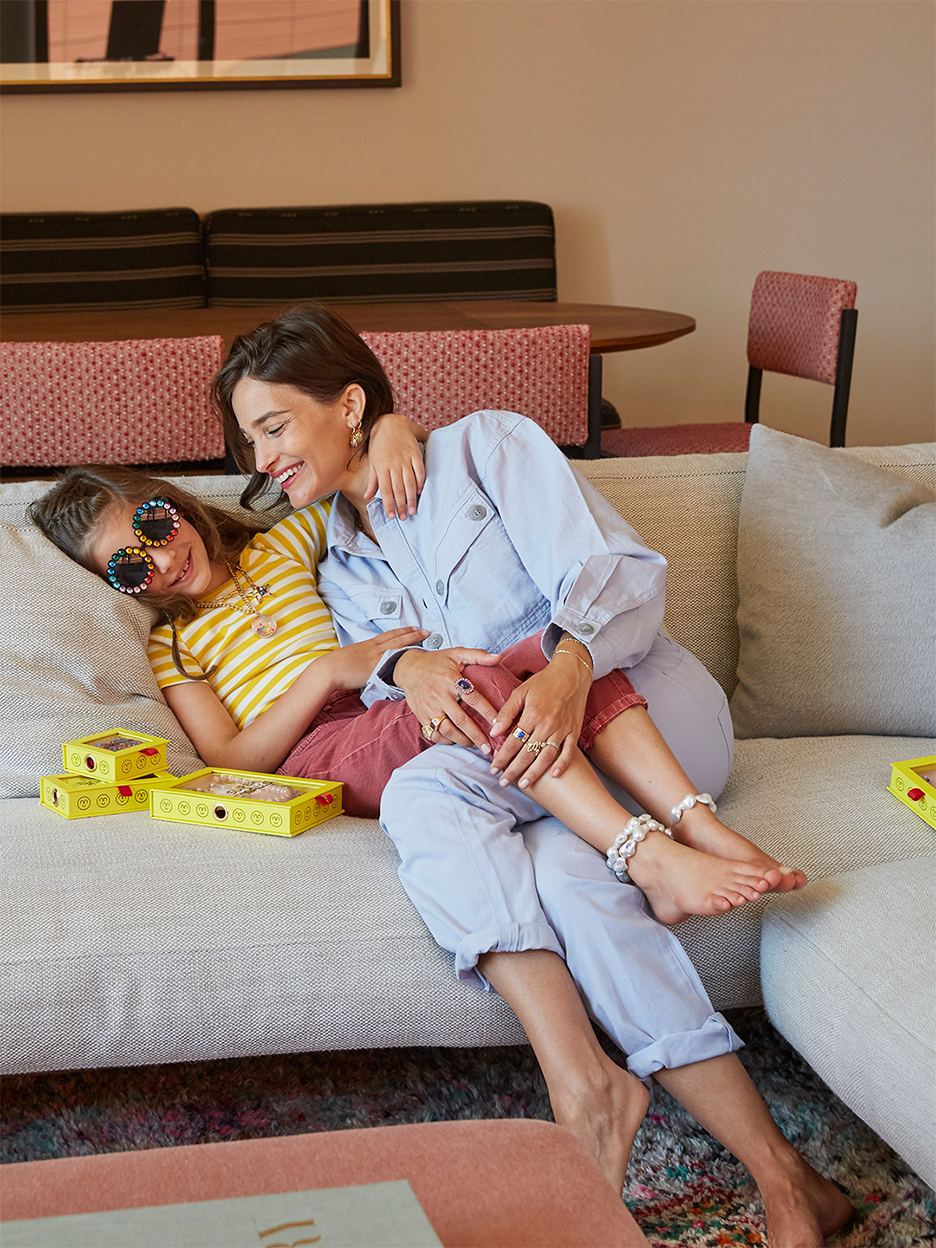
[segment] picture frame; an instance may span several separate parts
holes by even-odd
[[[219,0],[1,0],[0,9],[2,60],[0,67],[0,94],[32,93],[386,87],[400,87],[400,0]]]

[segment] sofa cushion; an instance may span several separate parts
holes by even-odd
[[[0,802],[0,839],[4,847],[5,886],[1,896],[0,1073],[77,1069],[289,1052],[376,1047],[523,1043],[525,1033],[502,998],[461,983],[452,971],[452,956],[437,946],[397,880],[397,850],[375,821],[341,816],[294,838],[160,820],[140,811],[71,821],[27,799]]]
[[[718,816],[783,863],[804,869],[810,882],[807,895],[817,882],[844,871],[936,853],[936,834],[923,820],[887,790],[894,760],[925,756],[934,750],[931,739],[860,736],[832,736],[818,738],[756,739],[737,742],[731,775],[718,801]],[[762,1000],[757,960],[765,901],[747,904],[725,915],[689,918],[674,929],[695,965],[717,1009],[756,1005]]]
[[[62,743],[77,737],[118,727],[167,738],[170,742],[168,766],[175,774],[185,774],[202,766],[194,749],[161,695],[145,654],[151,615],[138,600],[117,592],[56,549],[38,530],[1,525],[0,554],[9,606],[0,643],[0,797],[39,795],[39,777],[63,771]]]
[[[587,478],[637,531],[645,542],[667,558],[667,595],[664,625],[670,635],[698,658],[730,697],[735,685],[738,648],[736,613],[738,605],[736,571],[737,519],[748,457],[745,452],[577,461],[573,466]]]
[[[922,735],[936,732],[936,703],[932,696],[932,645],[936,603],[936,582],[930,569],[936,542],[936,495],[926,484],[815,443],[758,426],[753,430],[740,511],[738,535],[739,651],[738,684],[730,704],[736,732],[740,738],[810,736],[844,733]]]
[[[933,1072],[936,1067],[936,1000],[932,988],[936,974],[932,936],[932,901],[936,887],[936,858],[930,856],[846,872],[812,885],[801,893],[772,899],[764,916],[761,956],[765,1003],[772,1022],[838,1095],[931,1184],[936,1182],[936,1125]]]

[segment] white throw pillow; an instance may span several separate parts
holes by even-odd
[[[844,452],[754,425],[739,518],[738,567],[740,649],[737,686],[730,705],[738,738],[860,734],[926,736],[936,732],[936,700],[933,696],[936,593],[933,559],[936,548],[936,495],[928,486]]]
[[[73,562],[35,529],[1,525],[0,530],[0,564],[3,568],[6,605],[4,625],[0,638],[0,797],[38,796],[40,776],[63,771],[62,745],[68,740],[117,727],[168,738],[168,770],[181,776],[203,765],[162,696],[145,655],[151,615],[140,600],[116,592],[96,576]]]

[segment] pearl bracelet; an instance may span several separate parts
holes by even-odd
[[[698,803],[708,806],[712,813],[716,812],[717,807],[711,795],[707,793],[689,794],[670,810],[670,827],[675,827],[681,819],[684,812],[691,809]]]
[[[613,844],[607,852],[607,866],[620,882],[629,882],[629,875],[627,869],[627,862],[636,852],[639,843],[643,841],[648,833],[652,831],[660,832],[672,839],[672,830],[658,822],[645,812],[637,817],[632,817],[625,826],[624,830],[617,835]]]

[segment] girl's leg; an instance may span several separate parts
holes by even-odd
[[[662,635],[642,662],[627,673],[614,672],[595,681],[588,702],[580,746],[603,775],[612,781],[611,795],[633,814],[645,810],[666,826],[670,823],[670,810],[690,793],[708,792],[717,797],[728,777],[734,744],[725,694],[696,658]],[[675,829],[675,840],[698,851],[751,867],[764,878],[770,891],[784,892],[804,886],[807,877],[800,871],[791,871],[719,820],[707,806],[698,804],[683,815]],[[521,680],[546,665],[538,634],[505,651],[501,662]],[[627,697],[627,689],[640,696],[640,706]],[[552,810],[551,804],[538,789],[537,798]],[[565,821],[564,812],[553,811]]]
[[[848,1197],[812,1168],[796,1151],[780,1131],[737,1056],[731,1053],[656,1073],[657,1080],[711,1133],[750,1170],[763,1199],[770,1245],[820,1248],[827,1238],[847,1222],[853,1213]]]

